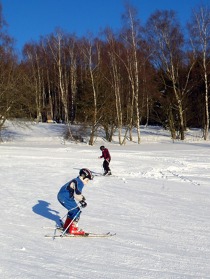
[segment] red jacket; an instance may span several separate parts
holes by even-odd
[[[106,148],[102,150],[102,156],[100,156],[100,158],[104,158],[104,159],[109,161],[110,162],[111,161],[111,157],[108,149]]]

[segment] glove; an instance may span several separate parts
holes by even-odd
[[[79,202],[82,208],[84,208],[88,205],[87,204],[84,197],[83,198],[80,202]]]
[[[87,204],[84,200],[81,200],[80,203],[81,207],[84,208],[88,205]]]

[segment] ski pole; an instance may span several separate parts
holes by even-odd
[[[66,229],[62,232],[61,237],[63,237],[66,233],[66,232],[74,221],[79,213],[81,213],[81,209],[79,209],[79,210],[75,216],[69,224]],[[80,208],[79,205],[78,207]]]
[[[79,207],[78,204],[77,206],[67,211],[67,212],[63,217],[59,219],[61,223],[62,222],[64,222],[62,220],[67,216],[69,212]]]

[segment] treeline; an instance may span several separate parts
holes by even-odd
[[[96,38],[90,36],[79,38],[74,34],[69,34],[58,29],[48,36],[41,37],[39,42],[29,43],[24,46],[22,60],[18,61],[14,51],[12,39],[7,35],[2,17],[0,24],[0,130],[6,119],[22,117],[45,122],[50,120],[67,124],[69,137],[73,139],[71,124],[79,123],[90,129],[90,137],[89,144],[93,145],[99,128],[104,130],[108,141],[112,141],[113,133],[117,131],[120,144],[125,144],[126,140],[132,140],[132,129],[136,129],[138,136],[138,144],[141,140],[140,125],[161,125],[170,131],[172,138],[185,139],[185,132],[188,127],[198,127],[203,129],[204,140],[208,140],[209,126],[210,47],[210,8],[202,6],[192,12],[191,18],[185,29],[181,27],[175,12],[171,10],[158,10],[149,17],[145,25],[141,25],[136,8],[126,5],[121,29],[117,34],[108,28]]]

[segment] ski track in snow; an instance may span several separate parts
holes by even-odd
[[[192,162],[188,162],[182,158],[179,160],[175,160],[172,158],[153,157],[155,167],[149,166],[145,167],[145,163],[151,157],[146,157],[140,155],[143,162],[144,162],[144,166],[136,166],[131,165],[131,170],[129,173],[129,166],[128,169],[127,174],[119,174],[126,176],[132,176],[138,178],[144,177],[150,179],[155,179],[172,180],[182,182],[187,182],[196,185],[200,185],[200,182],[198,181],[199,177],[198,178],[199,169],[207,169],[206,164],[204,163]],[[195,170],[195,175],[193,175],[192,170]],[[210,179],[210,174],[206,176]],[[192,177],[195,176],[195,179]],[[151,165],[150,160],[149,163]],[[160,168],[160,164],[162,167]]]
[[[93,279],[203,279],[210,278],[210,216],[210,188],[209,184],[210,176],[210,160],[208,143],[179,144],[166,142],[152,144],[154,129],[150,139],[147,132],[146,144],[121,146],[114,144],[107,144],[112,156],[111,167],[113,173],[111,177],[96,176],[83,191],[88,203],[87,208],[83,209],[79,225],[86,230],[101,233],[109,231],[116,232],[116,236],[106,239],[45,239],[44,234],[53,233],[53,227],[58,220],[66,214],[65,210],[58,202],[56,197],[59,189],[65,182],[77,175],[80,168],[88,167],[98,173],[102,172],[99,146],[101,145],[100,138],[94,147],[83,144],[61,144],[57,139],[57,125],[44,125],[37,126],[35,135],[27,130],[22,136],[20,128],[18,132],[18,138],[14,137],[12,141],[0,144],[0,168],[1,194],[0,215],[1,219],[0,236],[0,277],[4,279],[43,279],[50,278],[77,279],[82,278]],[[42,145],[42,135],[49,135],[52,127],[56,141],[44,139]],[[23,135],[27,134],[26,142]]]

